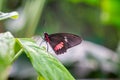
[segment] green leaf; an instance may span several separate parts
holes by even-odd
[[[8,76],[11,65],[11,61],[15,54],[14,49],[15,40],[11,33],[9,32],[5,32],[7,33],[1,33],[0,36],[0,80],[6,80],[6,79]]]
[[[38,73],[38,75],[39,75],[37,79],[40,80],[74,80],[74,78],[72,76],[67,70],[58,60],[48,53],[47,53],[45,49],[41,49],[38,45],[37,46],[33,40],[28,38],[24,39],[15,38],[8,32],[0,34],[0,80],[3,80],[7,79],[9,73],[10,67],[11,69],[11,64],[15,59],[19,57],[19,56],[22,52],[23,51],[25,52],[28,57],[31,61],[33,65],[33,66]]]
[[[74,80],[74,78],[72,76],[67,70],[58,60],[48,53],[45,49],[41,49],[38,45],[34,44],[36,43],[30,39],[17,39],[18,42],[21,46],[27,55],[28,57],[31,61],[33,66],[37,72],[39,76],[38,75],[38,80],[42,79],[43,80]]]
[[[13,11],[15,12],[6,13],[0,12],[0,20],[3,20],[8,18],[17,19],[18,19],[19,15],[18,12]]]

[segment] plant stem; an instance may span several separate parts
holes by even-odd
[[[24,32],[25,37],[29,37],[33,36],[35,32],[40,19],[44,5],[45,5],[46,0],[39,0],[41,1],[37,0],[36,1],[27,3],[26,7],[25,7],[24,11],[27,16],[25,17],[27,17],[27,21],[25,27],[26,25],[25,30],[25,34]],[[27,30],[27,31],[26,32],[26,30]]]

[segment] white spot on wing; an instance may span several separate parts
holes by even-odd
[[[68,42],[68,40],[66,36],[64,36],[65,43],[66,42]]]

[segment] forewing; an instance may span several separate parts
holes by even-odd
[[[61,54],[65,53],[68,48],[68,43],[65,42],[64,39],[63,35],[62,35],[58,33],[54,34],[49,35],[50,42],[49,42],[51,46],[55,52],[57,54]],[[55,50],[54,48],[61,42],[63,42],[64,43],[62,48],[58,50]]]
[[[49,34],[50,44],[53,48],[54,47],[58,44],[64,39],[61,35],[57,35],[51,34],[50,36]]]

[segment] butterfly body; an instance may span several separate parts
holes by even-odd
[[[49,43],[51,47],[52,47],[56,54],[61,54],[66,52],[68,48],[70,48],[77,45],[81,43],[82,39],[78,36],[73,34],[67,33],[57,33],[48,35],[47,33],[44,33],[44,40]]]

